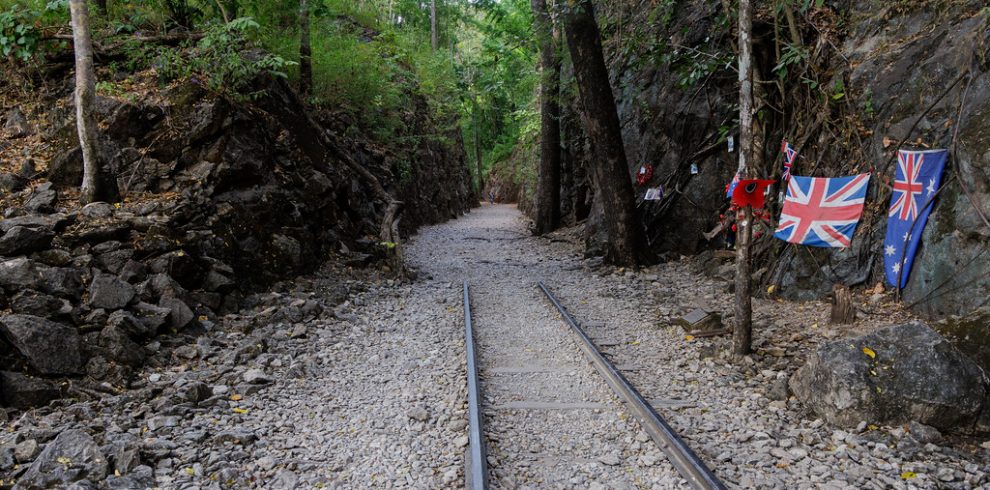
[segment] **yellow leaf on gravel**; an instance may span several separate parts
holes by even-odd
[[[866,428],[871,431],[875,431],[879,429],[879,428],[877,425],[871,424]]]
[[[863,353],[872,359],[876,358],[876,352],[871,349],[867,347],[863,347],[862,350]]]
[[[59,457],[55,460],[59,463],[65,465],[70,465],[71,463],[71,459],[63,456],[64,457]]]
[[[233,412],[240,414],[246,414],[250,411],[249,410],[241,408],[233,408]]]
[[[901,478],[904,480],[908,480],[916,478],[916,473],[911,471],[906,471],[901,474]]]
[[[629,343],[629,345],[640,345],[641,343],[641,342],[637,340]]]
[[[191,476],[195,474],[195,470],[191,467],[187,467],[185,470],[186,473]]]
[[[770,285],[767,289],[767,293],[770,294],[772,294],[773,293],[775,289],[775,285]]]
[[[243,399],[243,396],[239,394],[234,394],[230,396],[230,400],[233,401],[239,401]]]
[[[692,335],[686,335],[685,338],[686,341],[690,342],[694,340],[696,338]]]

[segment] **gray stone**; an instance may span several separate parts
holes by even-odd
[[[169,313],[167,317],[167,327],[174,329],[179,329],[184,327],[190,323],[195,316],[191,309],[182,301],[173,297],[162,297],[159,301],[159,306],[168,309]]]
[[[27,409],[45,405],[60,396],[60,391],[53,385],[47,381],[19,373],[0,371],[0,402],[5,405],[17,409]]]
[[[123,308],[128,305],[135,295],[135,290],[133,286],[121,280],[115,276],[107,274],[97,274],[94,278],[90,287],[89,294],[89,305],[95,308],[101,308],[109,310],[114,310]]]
[[[246,383],[251,384],[269,384],[273,382],[273,380],[265,374],[263,370],[259,369],[249,369],[243,374],[242,378]]]
[[[429,414],[425,408],[421,407],[415,407],[407,413],[408,417],[412,419],[421,422],[426,422],[429,418]]]
[[[800,401],[831,423],[845,427],[854,427],[862,421],[883,424],[895,424],[914,420],[944,430],[973,423],[981,410],[986,393],[986,377],[978,366],[945,339],[923,324],[913,323],[879,330],[862,337],[823,344],[791,378],[790,387]],[[875,357],[865,354],[863,348],[871,349]]]
[[[18,463],[24,464],[33,460],[39,451],[39,447],[38,442],[34,439],[27,439],[15,445],[14,452],[14,456]]]
[[[61,432],[55,440],[49,443],[23,476],[18,481],[19,486],[27,489],[40,488],[50,488],[60,485],[65,485],[84,480],[102,481],[106,476],[108,468],[107,458],[102,454],[100,448],[90,435],[80,430],[73,429]]]
[[[37,251],[43,250],[50,247],[53,239],[54,235],[51,231],[43,228],[32,228],[16,226],[7,231],[0,239],[0,255],[10,256],[26,254]]]
[[[28,136],[34,133],[34,127],[28,122],[26,118],[19,108],[16,107],[7,112],[6,117],[6,121],[3,128],[4,130],[10,138],[19,138]]]
[[[41,278],[37,266],[33,261],[23,257],[0,262],[0,286],[12,291],[16,291],[26,288],[36,288],[41,282]]]
[[[111,204],[104,202],[95,202],[85,205],[80,212],[83,216],[93,219],[109,218],[113,215],[114,209]]]
[[[146,331],[153,335],[160,327],[164,325],[172,313],[170,309],[143,302],[139,302],[132,305],[130,309],[144,326]]]
[[[81,374],[85,363],[80,348],[80,339],[76,329],[39,317],[30,315],[12,314],[0,318],[0,332],[21,354],[27,358],[32,367],[45,374],[62,375]]]
[[[933,443],[937,443],[941,441],[943,437],[940,431],[934,427],[913,421],[907,425],[907,430],[911,437],[912,437],[921,444]]]
[[[71,313],[72,307],[68,301],[50,296],[33,290],[24,290],[14,295],[10,300],[10,308],[15,313],[38,316],[50,319],[55,319],[61,316],[65,316]]]
[[[23,179],[15,174],[6,172],[0,172],[0,193],[7,194],[12,194],[19,191],[25,187],[26,183]]]
[[[27,200],[25,201],[24,206],[28,210],[45,213],[53,213],[55,210],[55,206],[58,196],[57,192],[52,183],[46,182],[36,186],[31,192]]]

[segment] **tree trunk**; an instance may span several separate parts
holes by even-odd
[[[606,260],[617,265],[632,265],[647,261],[650,257],[644,232],[636,214],[634,195],[622,139],[621,130],[613,93],[611,89],[603,55],[599,29],[595,19],[591,0],[577,0],[571,4],[565,15],[565,28],[567,44],[571,55],[583,110],[583,121],[595,155],[594,172],[598,194],[604,209],[608,238]]]
[[[738,213],[737,224],[735,293],[736,297],[735,314],[735,323],[733,337],[733,353],[741,356],[750,353],[752,340],[751,266],[752,208],[747,206]],[[752,27],[752,13],[750,0],[739,0],[739,51],[740,115],[739,171],[742,178],[752,178],[753,136],[752,47],[751,31]]]
[[[431,44],[433,52],[437,51],[439,47],[439,39],[437,27],[437,6],[436,4],[437,0],[431,0],[430,7],[431,40]]]
[[[309,12],[307,0],[299,0],[299,16],[300,44],[299,48],[300,58],[299,71],[300,69],[299,91],[304,100],[309,96],[312,84],[312,66],[310,36],[310,27]]]
[[[88,9],[86,0],[70,0],[70,9],[73,35],[75,62],[75,99],[78,135],[83,159],[83,180],[81,188],[80,201],[84,204],[103,199],[113,201],[119,200],[115,179],[111,176],[101,174],[101,165],[98,147],[97,124],[93,117],[92,107],[95,97],[95,78],[92,43],[90,36]]]
[[[478,180],[478,191],[480,198],[484,199],[483,193],[485,186],[485,181],[483,173],[483,151],[481,146],[479,108],[476,97],[472,94],[472,115],[474,131],[474,147]]]
[[[548,10],[546,0],[531,0],[534,17],[534,30],[541,49],[541,58],[540,63],[542,67],[541,88],[541,152],[537,185],[535,230],[537,234],[541,235],[554,231],[559,227],[561,203],[560,194],[561,176],[560,105],[560,82],[561,62],[554,37],[553,22]]]

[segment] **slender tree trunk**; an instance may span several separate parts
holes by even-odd
[[[436,4],[437,0],[431,0],[430,7],[431,38],[431,43],[432,49],[435,53],[439,47],[439,37],[437,27],[437,6]]]
[[[748,206],[739,212],[737,222],[736,262],[737,262],[735,290],[736,299],[735,314],[735,325],[733,337],[733,352],[737,355],[746,355],[751,351],[752,330],[751,273],[752,207]],[[751,32],[752,28],[752,13],[750,0],[739,0],[739,46],[740,120],[739,171],[743,178],[752,178],[753,138],[753,121],[752,46]]]
[[[537,39],[540,44],[542,73],[541,82],[541,152],[537,185],[535,230],[537,234],[542,235],[553,231],[559,227],[561,203],[560,194],[561,168],[560,115],[560,85],[561,63],[554,37],[553,21],[547,7],[547,0],[530,0],[534,16],[534,29]]]
[[[583,121],[595,155],[594,172],[599,197],[603,206],[609,239],[606,259],[617,265],[632,265],[647,261],[650,257],[644,232],[636,214],[633,190],[623,144],[619,119],[604,60],[599,30],[595,18],[591,0],[575,0],[565,15],[565,29],[567,42],[573,63],[583,109]]]
[[[472,94],[472,115],[474,131],[474,146],[478,179],[478,191],[483,200],[483,194],[485,185],[485,181],[483,173],[483,153],[481,145],[480,129],[480,118],[478,117],[479,107],[476,97]]]
[[[299,91],[304,100],[309,96],[312,84],[312,66],[310,36],[310,28],[309,9],[307,4],[307,0],[299,0],[299,18],[300,40],[299,52],[300,54],[300,62],[299,66],[300,72]]]
[[[92,107],[95,96],[95,78],[92,45],[90,35],[88,11],[86,0],[70,0],[70,6],[75,58],[75,97],[77,129],[83,160],[84,169],[80,200],[84,204],[96,201],[100,192],[99,185],[100,181],[99,174],[100,168],[96,122],[92,116]]]

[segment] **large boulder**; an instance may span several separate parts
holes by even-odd
[[[109,310],[121,309],[128,305],[135,296],[135,290],[133,286],[113,275],[107,274],[97,274],[94,278],[90,287],[89,294],[89,304],[95,308],[101,308]]]
[[[823,344],[791,378],[790,388],[801,402],[832,424],[852,428],[862,421],[881,424],[892,424],[916,421],[946,431],[974,423],[981,412],[987,392],[987,377],[977,364],[925,324],[912,323],[879,330],[858,338],[840,340]]]
[[[13,372],[0,371],[0,405],[6,406],[22,410],[45,405],[61,395],[59,389],[51,383],[45,380]]]
[[[59,375],[81,374],[84,365],[80,347],[80,339],[76,329],[37,316],[17,314],[0,317],[0,336],[6,339],[26,358],[33,368],[44,374]]]
[[[99,482],[106,478],[109,466],[107,458],[101,451],[94,439],[88,434],[80,430],[68,430],[60,434],[51,442],[45,448],[28,470],[19,480],[15,489],[43,489],[59,487],[83,480]]]
[[[29,253],[42,250],[49,248],[55,235],[51,231],[43,228],[32,228],[16,226],[5,233],[0,238],[0,255],[11,256]]]

